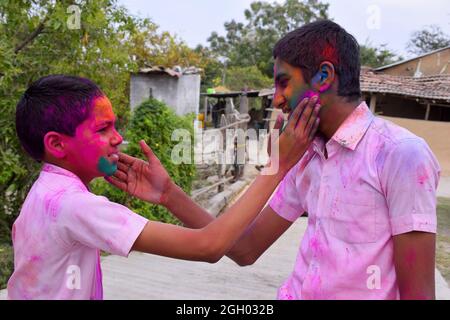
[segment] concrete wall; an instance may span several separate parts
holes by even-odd
[[[188,75],[183,75],[178,81],[178,95],[177,114],[183,115],[189,113],[193,113],[198,114],[200,106],[200,94],[201,78],[199,74],[190,74]]]
[[[200,75],[184,75],[179,78],[170,76],[166,74],[132,74],[130,84],[130,100],[131,110],[133,110],[144,101],[150,97],[150,91],[154,99],[162,101],[170,107],[179,115],[183,115],[189,113],[198,113],[199,108],[200,90]]]
[[[444,74],[450,74],[450,48],[418,59],[410,61],[406,63],[391,67],[387,69],[380,71],[382,73],[398,76],[414,76],[418,71],[418,75],[422,76],[426,76]]]
[[[442,171],[441,176],[450,176],[450,145],[449,141],[450,133],[450,123],[446,122],[438,122],[421,120],[417,120],[389,117],[381,117],[407,129],[418,136],[422,137],[428,144],[440,163]]]

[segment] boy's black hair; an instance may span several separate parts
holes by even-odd
[[[286,62],[295,67],[301,67],[305,81],[309,83],[314,76],[319,70],[320,64],[325,61],[333,63],[336,73],[339,77],[338,95],[346,97],[351,100],[355,100],[361,97],[360,80],[360,48],[356,39],[337,24],[328,20],[321,20],[307,24],[289,33],[276,43],[273,52],[274,58],[278,58]]]
[[[79,77],[60,75],[51,75],[39,79],[30,86],[24,93],[16,107],[16,132],[23,147],[34,159],[39,161],[43,159],[44,155],[44,137],[48,132],[53,131],[74,137],[77,126],[87,119],[92,109],[92,103],[95,97],[103,96],[103,94],[98,86],[90,80]]]

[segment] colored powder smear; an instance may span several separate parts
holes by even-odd
[[[112,176],[117,170],[117,164],[112,163],[105,158],[106,157],[101,157],[99,160],[97,167],[99,171],[103,173],[107,176]]]

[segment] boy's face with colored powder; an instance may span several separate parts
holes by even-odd
[[[274,67],[275,91],[273,103],[276,108],[282,109],[283,112],[291,114],[295,108],[304,98],[313,96],[314,95],[318,95],[312,89],[311,85],[305,82],[301,68],[295,67],[284,61],[278,58],[276,58]]]
[[[88,118],[77,127],[75,137],[71,137],[67,140],[66,159],[69,169],[75,173],[86,184],[96,177],[112,175],[117,169],[118,155],[118,148],[123,140],[120,134],[116,131],[115,126],[116,118],[113,111],[111,103],[106,96],[94,98],[93,104],[93,108]]]

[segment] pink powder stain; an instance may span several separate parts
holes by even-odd
[[[40,262],[42,261],[42,258],[39,256],[34,255],[30,257],[29,260],[29,261],[33,263]]]
[[[311,294],[307,295],[309,299],[315,300],[319,300],[323,298],[322,289],[322,280],[320,275],[317,269],[313,270],[313,274],[309,276],[307,281],[309,282],[310,286]]]
[[[335,217],[339,214],[338,201],[338,196],[336,196],[333,202],[331,210],[332,216]]]
[[[428,173],[424,165],[420,165],[417,169],[417,180],[420,185],[424,185],[427,181],[429,178]]]
[[[311,181],[309,176],[308,175],[304,175],[304,178],[302,180],[300,190],[305,191],[309,189],[311,185]]]
[[[311,237],[309,244],[309,245],[314,257],[320,256],[323,254],[323,250],[322,245],[319,239],[317,234],[315,234],[315,235]]]
[[[343,188],[346,188],[357,180],[358,177],[361,170],[361,166],[363,165],[363,161],[355,161],[353,152],[348,154],[344,156],[345,161],[341,163],[340,168],[340,175]]]

